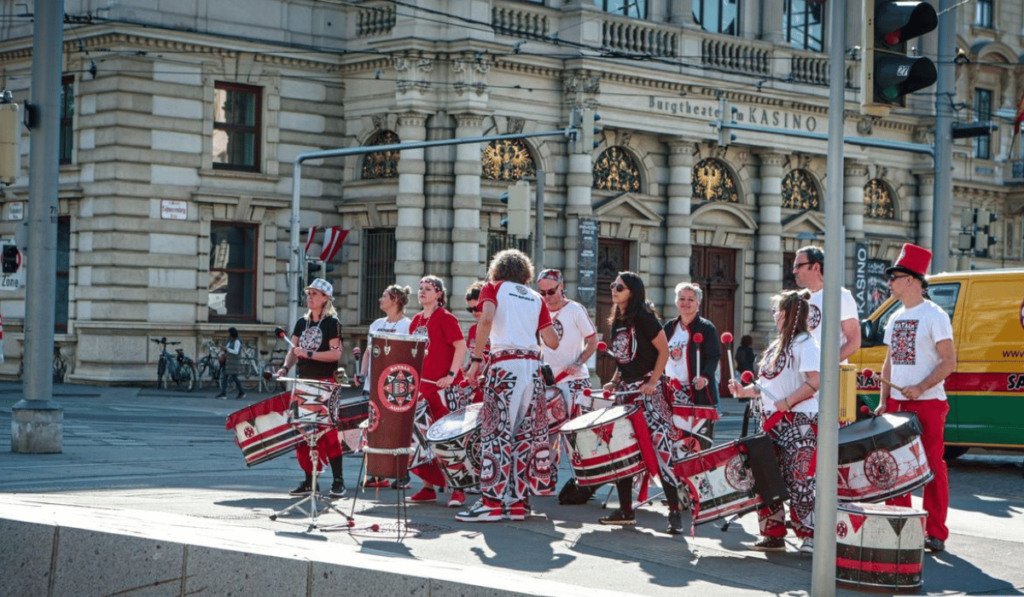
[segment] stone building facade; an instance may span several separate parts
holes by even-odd
[[[261,0],[238,7],[213,3],[190,4],[187,12],[146,0],[112,3],[66,0],[56,343],[70,364],[67,379],[101,384],[153,380],[160,336],[180,342],[190,356],[233,325],[266,350],[275,345],[274,326],[287,326],[290,255],[290,203],[294,159],[312,150],[564,130],[577,110],[592,108],[601,114],[599,144],[591,153],[561,134],[511,141],[369,153],[307,162],[302,169],[300,230],[303,245],[311,226],[350,230],[328,276],[333,279],[348,347],[363,342],[382,289],[393,282],[414,287],[425,274],[441,275],[453,296],[451,308],[468,322],[461,293],[485,274],[488,257],[507,245],[532,250],[532,240],[509,238],[501,224],[506,208],[498,199],[516,180],[543,177],[545,250],[537,263],[564,270],[571,295],[577,290],[581,219],[598,227],[596,316],[608,312],[607,282],[626,268],[644,276],[650,297],[665,317],[676,315],[671,289],[682,280],[696,280],[706,288],[703,310],[722,329],[764,340],[772,325],[768,299],[786,284],[793,252],[807,243],[823,243],[824,209],[844,209],[847,286],[854,286],[859,266],[882,267],[907,240],[932,246],[933,162],[927,155],[846,145],[842,197],[826,197],[826,142],[786,134],[828,132],[828,5],[800,0],[597,0],[358,2]],[[954,256],[959,267],[1024,266],[1024,158],[1013,125],[1024,86],[1024,9],[1016,3],[973,1],[962,6],[956,37],[966,59],[958,67],[954,104],[959,121],[992,119],[1001,125],[991,137],[954,143],[953,252],[963,209],[985,208],[998,215],[996,241],[985,258]],[[885,119],[860,115],[859,57],[851,51],[846,62],[846,135],[931,144],[934,123],[934,87],[916,95]],[[22,102],[29,100],[33,24],[22,2],[1,1],[0,84]],[[0,374],[16,376],[20,362],[25,290],[0,294],[7,361]],[[28,191],[28,131],[23,136],[23,177],[0,191],[0,238],[16,238]],[[725,100],[739,121],[764,127],[721,147],[711,125]],[[848,40],[860,39],[860,3],[847,5]],[[922,54],[935,57],[935,34],[919,38]],[[309,251],[318,254],[322,231]]]

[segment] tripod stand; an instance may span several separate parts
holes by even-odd
[[[309,495],[284,509],[273,513],[269,518],[273,521],[281,516],[296,510],[308,515],[311,519],[307,532],[318,528],[317,519],[320,511],[333,511],[343,516],[348,522],[348,526],[353,526],[354,518],[335,507],[331,499],[319,492],[318,481],[318,476],[320,465],[317,443],[322,436],[333,429],[333,425],[325,425],[305,422],[301,423],[290,421],[290,424],[302,434],[310,450],[310,456],[312,480]]]

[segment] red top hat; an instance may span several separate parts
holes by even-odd
[[[905,243],[902,248],[899,256],[893,266],[886,269],[884,273],[889,274],[894,271],[900,271],[911,275],[923,281],[929,267],[932,256],[932,252],[922,247],[909,243]]]

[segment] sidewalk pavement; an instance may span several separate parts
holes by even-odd
[[[345,460],[345,478],[349,494],[335,503],[355,520],[351,527],[334,511],[320,516],[318,523],[332,528],[309,529],[309,517],[295,513],[270,521],[269,515],[296,501],[287,494],[303,477],[291,454],[248,468],[223,421],[231,412],[270,395],[250,392],[245,401],[213,399],[216,388],[187,393],[146,388],[57,385],[54,400],[64,408],[63,453],[45,455],[0,452],[0,521],[88,530],[97,534],[82,541],[104,547],[109,534],[187,545],[228,554],[264,555],[274,560],[310,563],[294,582],[312,582],[330,576],[351,595],[386,595],[381,579],[412,581],[392,594],[541,595],[642,595],[649,596],[802,595],[810,593],[812,557],[798,553],[798,541],[790,535],[785,553],[758,553],[743,547],[757,538],[756,513],[745,514],[722,533],[720,523],[703,525],[677,537],[665,534],[667,508],[658,502],[639,510],[635,529],[599,526],[606,489],[584,506],[559,506],[555,497],[533,498],[534,515],[522,522],[464,523],[454,521],[455,508],[447,508],[444,494],[433,504],[408,504],[407,536],[401,537],[397,490],[356,490],[362,460],[348,455]],[[985,593],[1022,594],[1024,575],[1017,563],[1023,553],[1019,531],[1024,515],[1019,473],[997,463],[982,472],[984,481],[968,480],[967,500],[977,501],[973,483],[998,485],[1001,504],[992,511],[978,511],[956,498],[951,506],[949,551],[925,556],[924,591],[929,594]],[[38,579],[28,572],[56,554],[55,543],[5,540],[0,549],[0,579],[22,574]],[[252,580],[234,560],[231,565],[221,565],[207,594],[221,594],[215,586],[243,589]],[[715,443],[738,437],[743,405],[726,399]],[[0,381],[0,413],[10,418],[10,407],[22,397],[20,384]],[[175,595],[189,593],[184,566],[176,569]],[[70,556],[54,559],[47,574],[75,564]],[[322,593],[308,587],[288,588],[278,595]],[[10,446],[9,426],[0,426],[0,446]],[[345,565],[326,573],[313,565]],[[139,580],[153,575],[138,564]],[[563,457],[560,480],[570,475]],[[836,595],[859,594],[853,590],[837,589]],[[186,550],[186,561],[200,560]]]

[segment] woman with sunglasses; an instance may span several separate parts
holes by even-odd
[[[477,281],[468,286],[465,296],[468,311],[474,319],[474,323],[470,327],[466,336],[467,346],[467,357],[464,364],[463,369],[467,376],[472,363],[471,358],[475,349],[477,327],[482,315],[479,309],[480,292],[484,285],[484,281]],[[468,379],[468,383],[473,389],[474,398],[471,402],[480,402],[482,398],[477,379]],[[486,376],[487,365],[490,349],[489,340],[483,351],[484,359],[481,369],[481,375]]]
[[[428,337],[427,350],[421,367],[421,381],[416,405],[414,441],[415,449],[410,467],[411,471],[425,481],[422,489],[408,499],[412,502],[434,502],[438,496],[435,486],[444,486],[444,478],[424,439],[431,424],[446,415],[461,402],[456,384],[464,377],[460,366],[464,359],[466,343],[458,321],[454,315],[445,309],[446,301],[446,290],[442,280],[435,276],[424,276],[419,283],[418,300],[423,309],[413,317],[410,326],[412,334]],[[464,491],[454,490],[448,502],[449,507],[462,506],[465,501]]]
[[[368,330],[371,336],[376,333],[401,334],[408,334],[411,320],[405,316],[404,310],[412,290],[407,286],[391,285],[385,289],[378,301],[380,309],[385,313],[385,317],[380,318],[371,323]],[[371,369],[372,353],[368,350],[362,360],[359,377],[363,380],[363,395],[368,396],[371,390],[371,382],[369,375]],[[371,477],[365,482],[365,487],[375,488],[392,486],[391,481],[381,478]],[[392,484],[396,488],[408,484],[408,480],[399,479]],[[369,336],[366,345],[370,346]]]
[[[634,272],[621,272],[611,286],[613,309],[609,317],[610,333],[610,352],[618,367],[610,382],[603,389],[616,394],[616,402],[620,404],[634,404],[642,408],[652,444],[656,453],[661,481],[670,510],[668,533],[681,532],[680,504],[677,481],[670,465],[686,453],[681,431],[674,427],[669,403],[665,396],[668,379],[664,374],[669,357],[668,343],[662,326],[647,300],[643,281]],[[632,507],[632,477],[616,480],[620,508],[607,517],[599,520],[602,525],[635,525],[635,517]]]
[[[783,292],[772,299],[777,336],[761,356],[758,384],[743,386],[735,380],[730,380],[729,385],[734,397],[759,398],[765,421],[764,430],[771,437],[790,496],[790,516],[796,536],[803,539],[800,552],[813,554],[814,516],[816,481],[809,467],[814,463],[818,420],[818,399],[820,350],[807,327],[810,293],[804,290]],[[758,511],[761,540],[747,546],[755,551],[784,551],[787,531],[783,504],[777,503]]]
[[[559,348],[544,350],[544,361],[551,367],[557,387],[565,400],[566,413],[572,413],[584,399],[583,391],[591,388],[590,373],[586,363],[596,350],[598,342],[597,331],[585,308],[566,296],[562,273],[556,269],[545,269],[538,275],[537,286],[551,317],[552,324],[559,338]]]

